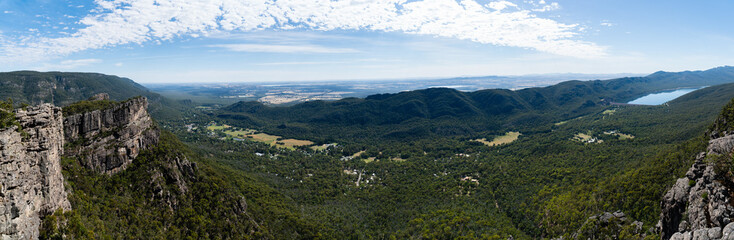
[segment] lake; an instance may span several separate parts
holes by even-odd
[[[629,104],[650,105],[660,105],[675,99],[681,96],[704,87],[698,88],[690,88],[680,89],[672,91],[663,92],[650,94],[639,98],[629,102]]]

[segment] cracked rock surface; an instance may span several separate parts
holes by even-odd
[[[15,127],[0,129],[0,239],[37,239],[42,217],[59,209],[71,210],[64,187],[64,180],[61,171],[60,158],[63,153],[64,138],[63,133],[63,122],[61,109],[48,104],[16,110],[16,118],[22,127],[22,132]]]
[[[147,111],[148,102],[144,96],[127,100],[111,108],[87,112],[64,117],[64,135],[68,141],[73,143],[66,155],[82,157],[82,165],[101,173],[113,174],[123,170],[139,155],[140,151],[154,145],[158,142],[159,132],[155,127],[152,119]]]
[[[734,147],[734,134],[710,139],[707,151],[698,154],[694,163],[683,178],[678,179],[672,188],[665,194],[661,203],[661,218],[659,225],[662,240],[673,239],[680,240],[687,239],[734,239],[734,224],[731,220],[734,216],[734,208],[731,203],[732,197],[731,180],[716,174],[713,158],[730,155]]]

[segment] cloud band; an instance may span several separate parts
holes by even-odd
[[[566,24],[536,16],[533,11],[519,9],[516,5],[506,1],[497,1],[484,5],[472,0],[425,0],[417,1],[395,0],[189,0],[95,0],[99,7],[96,12],[80,20],[85,27],[66,37],[51,38],[41,37],[31,38],[25,37],[20,41],[9,41],[5,36],[0,54],[11,61],[26,60],[34,61],[52,56],[61,56],[89,49],[97,49],[126,44],[140,44],[153,41],[164,41],[179,37],[200,36],[216,31],[250,31],[266,29],[303,29],[326,31],[339,29],[396,32],[453,38],[494,45],[525,48],[550,53],[581,58],[592,58],[605,55],[605,48],[596,44],[578,39],[579,27],[574,24]]]

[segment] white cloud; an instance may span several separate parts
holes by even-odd
[[[602,26],[610,27],[614,26],[614,24],[609,22],[603,22],[599,24]]]
[[[605,55],[607,48],[578,39],[579,29],[578,24],[566,24],[534,15],[533,11],[507,7],[515,4],[504,1],[494,2],[485,7],[474,0],[425,0],[417,1],[395,0],[276,0],[191,0],[187,1],[173,0],[96,0],[97,8],[78,22],[84,26],[69,36],[56,38],[33,36],[20,36],[0,46],[0,58],[8,62],[45,60],[49,57],[62,56],[89,49],[98,49],[127,44],[157,43],[179,37],[200,36],[207,37],[210,33],[219,31],[244,32],[266,29],[300,29],[320,31],[341,30],[358,30],[396,32],[462,39],[486,44],[524,48],[561,55],[583,58],[591,58]]]
[[[117,67],[119,67],[123,66],[123,63],[118,62],[118,63],[113,64]]]
[[[222,48],[227,49],[231,51],[246,52],[256,52],[279,53],[355,53],[359,51],[347,48],[331,48],[319,46],[309,45],[280,45],[258,44],[220,44],[218,45],[209,45],[209,47]]]
[[[488,7],[498,11],[500,11],[508,7],[517,7],[517,5],[511,2],[505,1],[498,1],[494,2],[490,2],[489,4],[487,4]]]
[[[549,4],[546,4],[545,1],[542,1],[538,3],[542,5],[540,8],[537,8],[533,9],[533,11],[538,12],[544,12],[556,10],[560,9],[560,5],[556,2],[553,2]]]
[[[8,10],[2,12],[5,14],[10,14],[15,12],[12,11],[6,11]]]
[[[99,59],[76,59],[74,60],[64,60],[58,63],[54,64],[45,64],[38,69],[43,71],[64,70],[74,69],[102,62],[103,61]]]

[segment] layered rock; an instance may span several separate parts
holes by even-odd
[[[661,203],[661,219],[659,223],[660,232],[662,240],[673,239],[734,239],[734,224],[731,220],[734,216],[734,208],[731,204],[732,196],[731,185],[731,179],[717,173],[717,159],[728,159],[734,147],[734,135],[728,135],[710,140],[707,151],[698,154],[694,163],[687,173],[685,178],[678,179],[674,186],[665,194]]]
[[[112,174],[124,170],[142,150],[154,145],[158,142],[159,133],[146,109],[148,105],[147,99],[143,97],[137,97],[125,101],[112,107],[68,116],[64,120],[64,135],[69,142],[68,155],[79,156],[82,160],[82,164],[89,168],[101,173]],[[106,99],[103,95],[99,99]]]
[[[61,109],[48,104],[16,110],[16,118],[22,127],[22,131],[18,131],[17,126],[0,130],[0,238],[5,239],[37,239],[42,217],[59,209],[71,210],[64,187],[64,182],[60,164],[60,158],[63,153],[63,146],[64,142]]]

